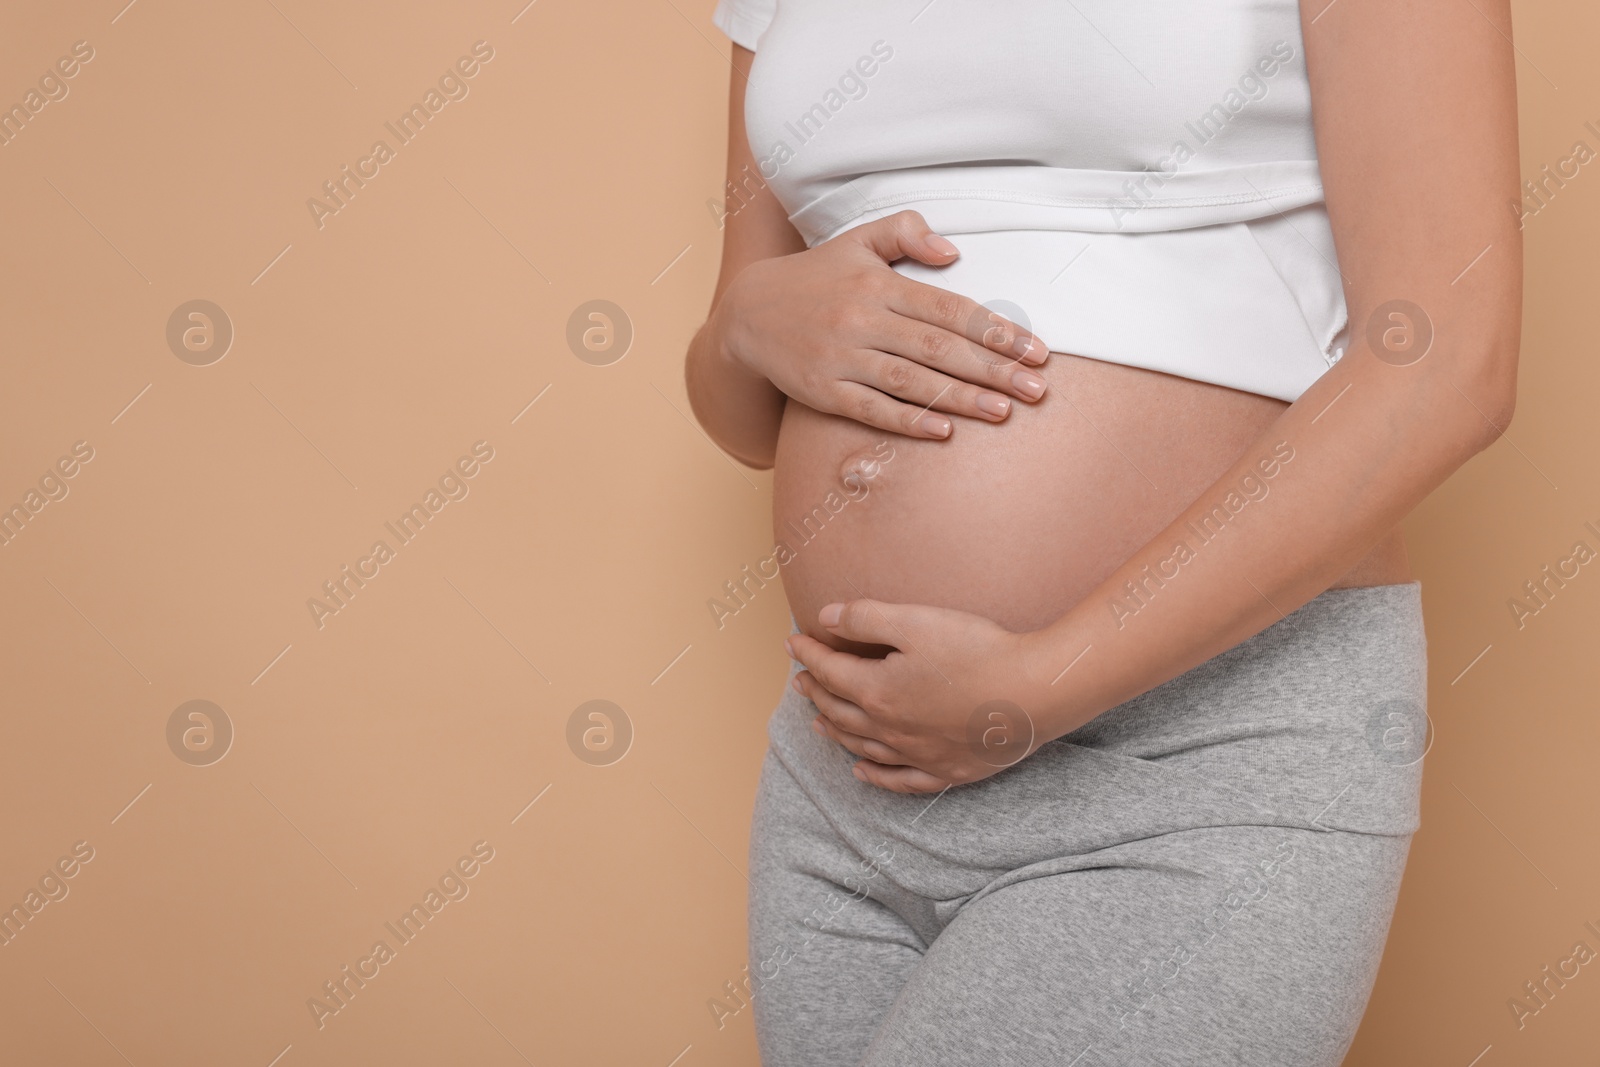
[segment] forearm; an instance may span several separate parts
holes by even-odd
[[[690,343],[685,364],[685,378],[689,402],[700,424],[712,440],[727,453],[750,467],[763,470],[773,467],[778,431],[787,398],[767,379],[751,371],[735,359],[728,346],[725,302],[720,300]]]
[[[1054,625],[1030,637],[1027,669],[1047,692],[1037,725],[1046,740],[1053,738],[1221,653],[1284,617],[1332,585],[1425,496],[1502,433],[1514,394],[1504,368],[1515,365],[1515,340],[1501,337],[1487,341],[1481,354],[1452,365],[1440,355],[1429,369],[1385,367],[1362,348],[1336,365],[1276,420],[1204,494]],[[1489,350],[1510,343],[1511,353]]]

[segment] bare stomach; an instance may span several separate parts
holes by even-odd
[[[789,605],[801,630],[833,646],[868,653],[884,651],[843,642],[819,629],[816,612],[828,603],[862,597],[949,607],[981,614],[1016,632],[1043,628],[1074,606],[1216,481],[1287,405],[1279,400],[1138,368],[1057,353],[1038,369],[1050,386],[1038,404],[1014,403],[1008,419],[996,425],[958,416],[950,439],[920,440],[882,431],[789,401],[782,421],[774,468],[774,528]],[[1334,587],[1409,582],[1411,578],[1401,531],[1396,527]]]

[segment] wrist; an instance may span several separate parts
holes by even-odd
[[[1021,635],[1021,675],[1028,681],[1029,713],[1032,718],[1037,745],[1053,741],[1079,728],[1098,714],[1087,698],[1087,681],[1094,654],[1086,628],[1070,613],[1046,628]]]

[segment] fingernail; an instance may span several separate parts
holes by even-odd
[[[1008,414],[1010,406],[1010,398],[998,394],[986,393],[980,393],[976,400],[977,407],[985,413],[999,417],[1004,417]]]
[[[840,621],[842,614],[843,604],[829,604],[820,610],[819,617],[822,625],[829,627],[836,626]]]
[[[945,255],[956,255],[960,252],[955,245],[941,235],[931,234],[925,238],[926,244],[938,252]]]
[[[853,774],[858,780],[866,782],[865,773],[858,764],[853,766],[852,771]]]
[[[786,637],[783,641],[783,646],[786,652],[792,660],[794,657],[794,651],[791,640]]]
[[[1043,346],[1034,339],[1026,337],[1019,337],[1013,346],[1013,350],[1020,358],[1029,359],[1035,362],[1041,362],[1046,353]]]
[[[933,415],[925,415],[920,421],[920,425],[923,430],[935,437],[942,438],[947,437],[951,431],[951,425],[948,419]]]
[[[1046,386],[1045,381],[1037,375],[1022,370],[1012,375],[1012,384],[1023,394],[1033,399],[1037,399],[1044,393]]]
[[[813,719],[812,726],[813,731],[820,735],[826,736],[826,732],[819,718]]]
[[[804,691],[799,680],[798,674],[797,674],[791,678],[791,686],[795,691],[803,696],[804,695]]]

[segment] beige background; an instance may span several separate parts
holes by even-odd
[[[775,589],[717,631],[705,601],[768,546],[768,478],[723,459],[687,418],[680,364],[716,277],[729,44],[709,23],[711,0],[413,5],[113,1],[8,7],[0,24],[0,104],[10,106],[81,39],[95,55],[0,153],[5,388],[0,391],[0,506],[11,507],[79,440],[95,454],[0,552],[4,740],[0,744],[0,905],[19,901],[79,841],[94,855],[0,952],[0,1059],[17,1064],[753,1064],[749,1010],[717,1029],[706,1002],[742,973],[747,825],[768,713],[783,685],[786,608]],[[1427,763],[1426,806],[1383,971],[1350,1064],[1572,1063],[1600,1037],[1600,964],[1587,967],[1519,1031],[1506,1002],[1600,922],[1594,693],[1600,581],[1587,567],[1519,631],[1506,602],[1600,522],[1591,410],[1599,381],[1591,329],[1600,182],[1586,167],[1528,225],[1527,321],[1518,415],[1509,435],[1433,496],[1406,524],[1428,609],[1435,741]],[[1517,5],[1524,176],[1566,157],[1600,114],[1593,5]],[[494,58],[321,229],[306,205],[480,39]],[[479,840],[494,858],[320,1030],[306,1002],[359,958]],[[337,613],[316,626],[306,602],[357,560],[479,440],[495,457]],[[169,315],[194,298],[216,302],[237,331],[226,357],[205,367],[180,361],[164,338]],[[195,698],[218,704],[236,732],[225,758],[201,767],[178,759],[165,733],[174,709]],[[624,308],[635,336],[621,361],[591,366],[567,347],[568,316],[595,298]],[[568,747],[567,720],[589,699],[615,701],[635,733],[625,759],[594,767]]]

